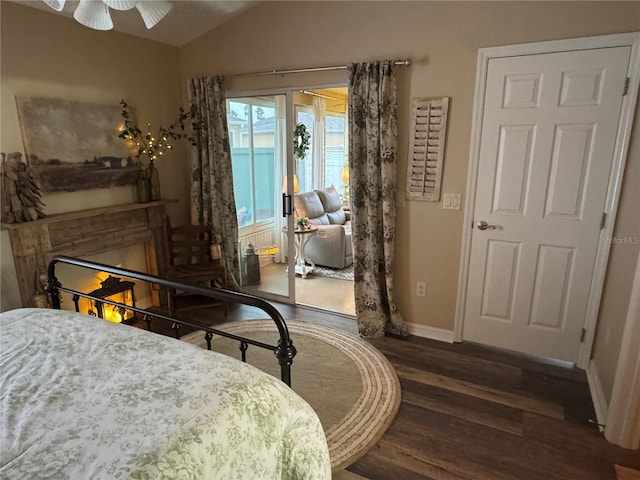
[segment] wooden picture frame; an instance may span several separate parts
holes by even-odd
[[[123,122],[120,104],[102,104],[56,98],[16,96],[16,101],[21,131],[27,161],[39,178],[42,192],[68,192],[91,189],[110,188],[135,184],[139,167],[139,163],[128,145],[117,136]]]

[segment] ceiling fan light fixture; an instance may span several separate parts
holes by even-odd
[[[135,8],[135,7],[139,0],[102,0],[107,6],[116,10],[122,11],[129,10]]]
[[[63,10],[65,3],[66,0],[43,0],[48,6],[55,10],[59,12]]]
[[[113,27],[113,23],[108,10],[108,6],[101,1],[80,0],[80,2],[73,15],[76,20],[83,25],[96,30],[111,30]]]
[[[147,29],[150,29],[158,23],[172,8],[172,4],[167,1],[161,0],[147,1],[141,0],[136,3],[136,9],[139,11]]]

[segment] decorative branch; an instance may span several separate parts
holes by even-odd
[[[122,99],[120,103],[122,110],[121,114],[124,119],[124,126],[118,136],[122,139],[129,142],[135,142],[138,149],[135,157],[139,159],[143,154],[148,157],[151,164],[168,150],[174,149],[168,141],[169,139],[176,140],[183,138],[187,139],[193,147],[197,146],[197,141],[194,135],[186,132],[186,122],[189,121],[194,133],[198,130],[198,126],[192,119],[193,117],[191,113],[186,111],[181,107],[176,119],[168,128],[160,127],[156,136],[151,133],[151,124],[147,124],[147,131],[144,135],[142,131],[139,127],[137,120],[129,105]]]

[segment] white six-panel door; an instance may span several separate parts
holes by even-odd
[[[578,355],[597,249],[631,47],[616,47],[588,50],[490,59],[487,74],[470,259],[463,335],[464,339],[524,352],[575,362]],[[486,222],[487,229],[478,229],[478,222]]]

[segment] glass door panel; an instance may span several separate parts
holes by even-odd
[[[312,110],[308,107],[300,106],[295,106],[295,119],[296,125],[304,125],[309,135],[309,147],[304,158],[296,158],[295,171],[296,169],[300,192],[306,192],[314,189],[313,166],[312,156],[313,148],[313,134],[314,122]]]
[[[227,99],[227,118],[232,159],[233,181],[239,231],[239,244],[241,283],[243,291],[275,300],[291,301],[293,281],[289,280],[287,260],[293,256],[288,253],[289,242],[285,236],[290,216],[283,216],[283,192],[286,188],[287,167],[289,163],[287,147],[286,95],[269,95]]]

